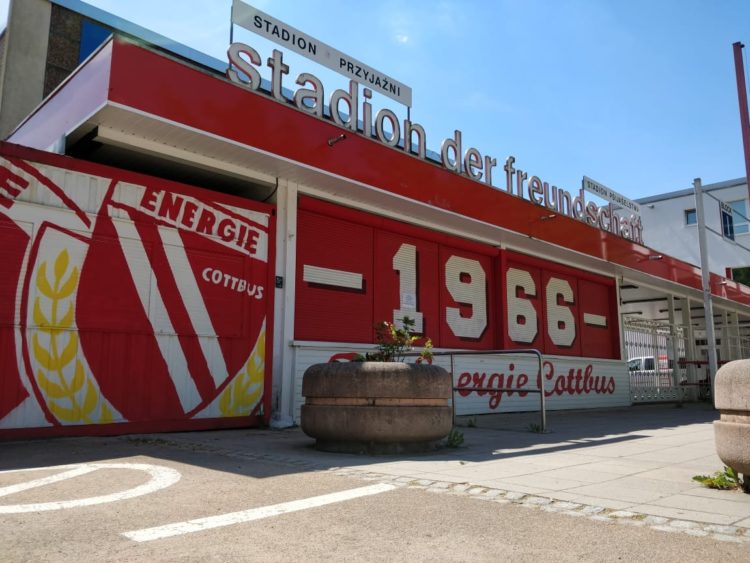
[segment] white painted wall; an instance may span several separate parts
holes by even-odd
[[[695,196],[692,189],[640,199],[643,228],[644,243],[655,250],[691,263],[695,265],[700,265],[697,225],[686,225],[685,210],[696,208]],[[710,271],[723,276],[727,267],[741,267],[750,266],[750,233],[736,234],[736,244],[712,232],[707,231],[707,239]],[[746,215],[750,214],[747,182],[743,179],[702,186],[704,190],[704,207],[707,227],[717,233],[721,233],[719,204],[714,197],[726,202],[745,200]]]

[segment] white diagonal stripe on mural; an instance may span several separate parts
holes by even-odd
[[[188,412],[200,403],[201,397],[189,371],[187,360],[179,343],[157,284],[153,283],[154,291],[151,291],[151,281],[154,275],[146,250],[133,223],[113,219],[119,241],[139,297],[154,329],[154,336],[169,370],[169,374],[173,382],[184,411]],[[155,320],[158,320],[158,329],[167,334],[158,334]],[[146,272],[147,276],[138,275],[138,271]],[[169,338],[174,342],[170,347]]]
[[[204,355],[214,382],[217,387],[228,377],[228,369],[214,327],[207,310],[179,234],[176,230],[162,227],[158,227],[159,233],[164,245],[167,258],[179,291]]]

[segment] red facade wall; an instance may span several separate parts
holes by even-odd
[[[384,320],[392,322],[404,315],[420,319],[422,327],[417,333],[430,337],[436,347],[487,350],[505,348],[536,348],[544,354],[612,359],[619,359],[619,326],[616,315],[616,298],[614,280],[590,273],[405,224],[304,197],[300,202],[298,229],[295,338],[299,340],[359,343],[374,342],[373,325]],[[325,281],[305,277],[310,266],[335,271]],[[362,277],[357,287],[344,287],[336,272],[345,276],[352,274]]]

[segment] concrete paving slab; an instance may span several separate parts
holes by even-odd
[[[507,477],[502,479],[503,483],[515,485],[521,485],[539,488],[550,492],[577,488],[585,484],[580,481],[576,481],[568,479],[563,479],[558,477],[550,476],[546,473],[540,473],[533,475],[526,475],[514,477]]]
[[[528,462],[537,466],[543,466],[549,468],[561,468],[581,466],[581,465],[598,462],[607,459],[589,455],[572,453],[546,453],[535,455],[518,455],[513,457],[514,461],[525,463]]]
[[[601,459],[606,459],[627,457],[659,451],[659,448],[648,444],[645,438],[639,438],[629,442],[613,443],[602,445],[590,445],[586,447],[587,454],[595,456]]]
[[[591,507],[600,507],[613,510],[621,510],[630,509],[634,503],[626,501],[614,499],[610,499],[596,496],[596,497],[570,493],[571,492],[560,492],[551,494],[554,498],[567,501]]]
[[[579,503],[573,503],[571,499],[578,497],[579,495],[572,494],[565,491],[553,491],[549,493],[550,497],[562,503],[566,503],[565,502],[579,506],[582,505]]]
[[[567,467],[556,469],[551,469],[540,474],[539,477],[573,481],[578,482],[580,486],[597,483],[611,481],[620,478],[621,475],[614,473],[608,473],[601,471],[591,469],[589,464],[572,467]]]
[[[633,506],[629,509],[638,513],[658,516],[670,519],[675,519],[688,520],[706,524],[710,524],[727,525],[732,524],[737,520],[732,516],[691,510],[660,506],[652,504],[642,504]]]
[[[415,478],[424,479],[428,479],[433,481],[437,483],[467,483],[466,479],[462,476],[459,475],[457,476],[446,475],[437,473],[420,473],[414,476]]]
[[[732,502],[737,502],[745,504],[747,495],[744,495],[738,491],[730,491],[713,489],[700,485],[696,482],[694,482],[696,486],[693,488],[683,491],[682,494]]]
[[[654,505],[665,507],[676,508],[687,510],[694,510],[714,514],[719,514],[729,516],[734,516],[736,520],[750,517],[750,504],[741,501],[737,502],[730,500],[700,497],[692,495],[678,494],[653,502]]]
[[[425,471],[435,472],[457,470],[477,463],[472,461],[451,460],[439,461],[427,461],[406,460],[381,463],[368,464],[369,470],[390,474],[418,474]]]
[[[717,455],[713,454],[714,455],[708,455],[701,458],[686,462],[681,463],[679,466],[690,469],[694,469],[699,472],[706,473],[712,473],[723,468],[724,464]]]
[[[443,471],[439,470],[434,473],[446,475],[460,476],[466,479],[498,479],[522,475],[527,475],[541,472],[545,468],[535,467],[529,464],[507,463],[498,463],[492,464],[488,463],[467,467],[454,468]]]
[[[713,433],[703,432],[694,432],[690,433],[683,433],[676,435],[664,436],[658,435],[649,437],[649,443],[665,448],[685,445],[686,444],[697,444],[704,445],[709,442],[713,442]]]
[[[608,474],[623,475],[632,475],[641,473],[663,467],[663,464],[656,462],[637,460],[639,461],[624,458],[618,459],[609,459],[605,461],[595,462],[587,464],[587,469],[592,472],[600,472]]]
[[[734,525],[740,528],[744,528],[747,530],[750,529],[750,518],[740,520],[734,523]],[[746,530],[746,534],[746,536],[748,532]]]
[[[694,445],[689,446],[673,447],[664,449],[654,448],[647,452],[639,453],[633,453],[630,457],[635,460],[640,460],[662,462],[666,464],[672,464],[687,462],[691,462],[702,459],[705,455],[706,446],[701,447]]]
[[[505,490],[526,495],[548,495],[550,491],[546,489],[529,485],[518,484],[510,483],[502,479],[493,480],[491,479],[483,479],[485,480],[472,481],[472,483],[489,488]]]
[[[622,484],[618,481],[612,481],[610,482],[584,486],[567,490],[569,492],[595,498],[614,500],[625,502],[630,505],[634,504],[649,503],[671,495],[671,492],[662,492],[638,488],[634,489],[632,485]]]
[[[687,467],[669,465],[646,471],[640,472],[636,475],[640,478],[658,481],[664,481],[668,483],[682,483],[694,487],[698,484],[692,478],[700,473],[696,469]],[[712,467],[716,467],[714,464]]]
[[[681,480],[667,481],[663,480],[649,479],[640,474],[633,476],[625,476],[617,480],[615,484],[618,488],[635,489],[642,491],[656,492],[666,494],[678,494],[694,488],[695,482],[691,481]]]

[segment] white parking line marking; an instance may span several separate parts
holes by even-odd
[[[0,488],[0,497],[5,496],[19,492],[65,480],[91,472],[96,469],[89,466],[78,466],[73,469],[54,475],[26,482]],[[57,468],[48,468],[50,469],[58,469]],[[2,473],[9,473],[9,471]]]
[[[87,498],[53,502],[9,505],[0,505],[0,514],[9,514],[55,510],[100,504],[128,499],[144,495],[170,486],[180,480],[181,474],[177,471],[168,467],[147,464],[129,463],[89,463],[91,464],[70,465],[40,468],[30,468],[28,471],[48,469],[72,469],[59,474],[15,485],[8,486],[0,489],[0,496],[4,496],[72,478],[101,469],[127,469],[144,471],[151,476],[150,480],[142,485],[120,492]],[[13,470],[2,473],[18,472],[27,470]]]
[[[396,488],[394,485],[384,484],[373,485],[304,499],[215,516],[202,518],[123,533],[122,535],[137,542],[144,542],[236,524],[243,523],[293,512],[386,492]]]

